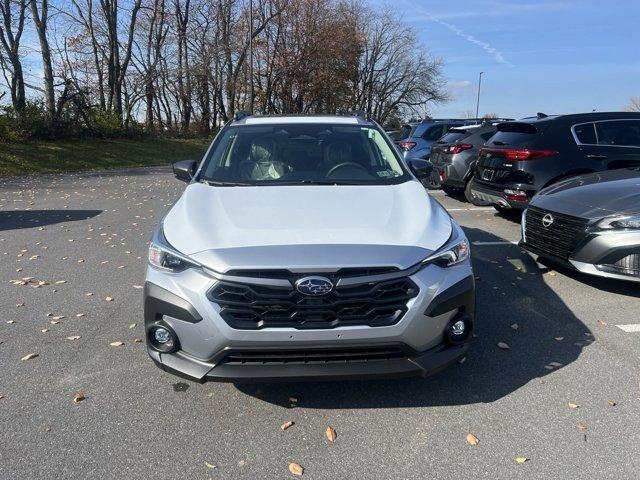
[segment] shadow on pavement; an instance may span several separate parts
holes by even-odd
[[[68,210],[22,210],[0,211],[0,231],[38,227],[55,224],[88,219],[96,216],[103,212],[100,210]]]
[[[573,362],[579,357],[583,349],[593,341],[593,335],[546,283],[544,275],[548,270],[539,268],[535,261],[515,245],[505,245],[500,247],[478,246],[472,249],[474,269],[477,280],[477,298],[476,337],[469,351],[465,362],[454,366],[430,378],[401,379],[397,380],[279,384],[237,384],[236,388],[245,393],[270,403],[288,407],[290,396],[298,397],[301,407],[326,409],[365,408],[398,408],[455,405],[494,402],[532,381],[540,381],[544,376]],[[480,229],[465,229],[470,240],[505,240]],[[510,347],[507,351],[497,347],[498,342],[507,343]]]

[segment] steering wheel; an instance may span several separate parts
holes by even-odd
[[[361,170],[367,173],[367,175],[370,175],[369,171],[366,168],[360,164],[355,162],[344,162],[334,166],[326,173],[326,177],[328,178],[332,175],[338,170],[343,168],[350,167],[356,168]]]

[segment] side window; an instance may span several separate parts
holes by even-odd
[[[595,123],[597,135],[598,145],[604,145],[635,146],[640,148],[640,120],[617,120],[615,121],[604,121]]]
[[[597,141],[595,131],[595,127],[593,123],[588,123],[584,124],[576,125],[572,128],[578,141],[583,144],[597,144]]]
[[[443,134],[443,126],[441,125],[434,125],[426,130],[422,137],[425,140],[434,142],[435,141],[439,139]]]

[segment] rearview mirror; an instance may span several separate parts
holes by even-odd
[[[413,173],[419,180],[423,180],[429,177],[433,170],[433,165],[430,161],[421,159],[413,159],[408,161],[408,165],[410,169]]]
[[[197,167],[197,162],[194,160],[183,160],[185,161],[180,161],[173,164],[173,172],[175,177],[180,180],[186,182],[190,182],[195,174]]]

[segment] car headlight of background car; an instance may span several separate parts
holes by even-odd
[[[160,226],[154,234],[149,247],[148,256],[149,264],[153,267],[162,270],[175,273],[183,271],[189,268],[200,268],[200,265],[179,252],[170,245],[163,234],[162,223]]]
[[[612,217],[606,218],[600,221],[595,225],[598,230],[610,231],[611,230],[640,230],[640,215],[636,215],[632,216],[622,216]]]

